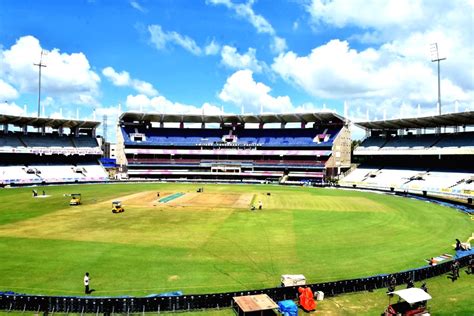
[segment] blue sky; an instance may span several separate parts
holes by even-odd
[[[38,71],[32,64],[39,61],[42,49],[45,53],[42,80],[42,115],[56,117],[76,117],[77,112],[82,119],[100,118],[106,113],[112,125],[120,111],[166,112],[171,113],[247,113],[333,110],[354,120],[393,118],[432,114],[436,112],[437,94],[436,64],[431,62],[430,43],[439,43],[439,53],[448,59],[442,62],[443,112],[473,109],[474,83],[473,3],[468,1],[351,0],[322,1],[318,0],[243,1],[229,0],[116,0],[24,1],[2,0],[0,4],[0,113],[35,116],[37,111]]]

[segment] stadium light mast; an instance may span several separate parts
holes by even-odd
[[[440,59],[438,45],[437,43],[433,43],[430,47],[431,57],[431,61],[433,62],[437,62],[438,74],[438,114],[441,115],[441,100],[440,81],[440,61],[445,60],[447,59],[445,57]]]
[[[43,67],[47,67],[46,65],[42,63],[43,54],[44,55],[46,55],[46,52],[43,50],[41,50],[40,61],[38,64],[34,64],[34,66],[37,66],[39,70],[38,90],[38,118],[40,117],[41,101],[41,71]]]

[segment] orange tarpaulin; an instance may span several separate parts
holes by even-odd
[[[314,300],[314,296],[312,292],[311,288],[304,288],[300,287],[299,286],[298,291],[300,294],[299,299],[299,303],[302,308],[307,311],[311,311],[315,310],[316,306],[316,302]]]

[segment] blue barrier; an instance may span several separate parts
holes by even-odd
[[[71,313],[93,313],[97,314],[126,313],[172,311],[182,311],[199,309],[229,307],[233,306],[233,297],[238,296],[262,294],[267,294],[275,301],[298,299],[298,286],[293,287],[280,287],[246,291],[207,294],[149,297],[80,297],[48,296],[0,293],[0,309],[7,311],[17,310],[50,313],[58,312]],[[313,291],[323,291],[327,297],[345,293],[364,291],[371,291],[375,289],[387,288],[389,280],[389,275],[378,275],[369,277],[305,285]],[[428,266],[392,274],[396,281],[396,285],[404,284],[409,277],[416,282],[444,274],[451,271],[451,262],[446,262],[435,266]],[[473,253],[457,259],[461,267],[465,267],[474,256]]]

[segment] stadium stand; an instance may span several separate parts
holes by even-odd
[[[95,130],[100,122],[26,117],[18,116],[0,115],[0,123],[3,127],[0,133],[0,186],[15,185],[78,182],[88,182],[105,181],[109,177],[98,160],[102,153],[95,137]]]
[[[474,156],[474,134],[471,130],[474,125],[474,111],[426,117],[355,123],[366,130],[367,136],[363,141],[354,151],[354,157],[362,162],[360,166],[341,179],[339,184],[343,186],[386,190],[396,192],[411,193],[459,200],[471,204],[474,196],[474,167],[472,163]]]
[[[345,119],[333,113],[327,112],[318,113],[249,115],[220,115],[214,116],[196,115],[147,114],[129,112],[121,115],[118,128],[118,148],[122,148],[122,152],[117,155],[117,164],[126,165],[129,179],[201,180],[262,182],[263,181],[295,183],[322,183],[328,177],[334,176],[350,167],[350,134]]]

